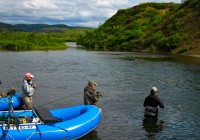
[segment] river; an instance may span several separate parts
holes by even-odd
[[[34,74],[34,82],[38,85],[34,97],[34,107],[45,106],[49,109],[53,109],[61,107],[68,107],[83,104],[83,89],[87,84],[87,79],[93,79],[97,84],[97,88],[103,96],[98,105],[102,108],[103,114],[101,122],[96,129],[97,135],[91,133],[80,139],[85,140],[125,140],[166,139],[180,140],[185,139],[191,139],[195,140],[200,138],[200,58],[196,58],[180,56],[162,55],[126,52],[89,51],[73,47],[63,51],[26,51],[22,52],[0,51],[0,65],[1,69],[0,76],[0,80],[2,81],[1,90],[5,91],[10,87],[15,87],[17,92],[21,92],[22,78],[26,72],[30,72]],[[159,109],[159,113],[158,120],[152,122],[144,120],[143,114],[144,110],[143,105],[144,98],[148,95],[152,86],[158,87],[158,96],[165,102],[165,109]]]

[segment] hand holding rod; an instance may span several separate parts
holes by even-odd
[[[103,98],[103,95],[99,92],[97,92],[97,95],[102,98]]]

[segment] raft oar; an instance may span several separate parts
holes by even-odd
[[[20,123],[18,117],[15,115],[14,110],[12,105],[11,104],[11,108],[14,118],[14,123],[18,131],[21,132],[20,128],[19,130],[19,125]]]
[[[12,98],[12,93],[9,98],[9,108],[10,106],[9,110],[8,121],[8,128],[10,128],[10,121],[11,117],[10,112],[12,111],[14,118],[14,124],[15,124],[18,131],[20,132],[22,130],[19,129],[19,125],[20,123],[18,117],[15,115],[13,106],[12,105],[12,100],[11,102]]]
[[[10,113],[11,111],[9,107],[8,117],[7,124],[8,130],[10,127],[10,121],[11,117]]]

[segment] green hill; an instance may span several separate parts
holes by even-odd
[[[78,43],[89,47],[102,47],[106,48],[110,50],[121,50],[136,51],[157,52],[168,53],[191,54],[200,54],[200,0],[186,0],[185,2],[180,4],[170,3],[146,3],[126,9],[118,10],[118,12],[97,29],[93,32],[87,33],[86,35],[79,38]]]
[[[15,31],[15,29],[12,25],[0,22],[0,32],[13,31]]]
[[[62,24],[49,25],[47,24],[18,24],[14,25],[3,23],[0,22],[0,32],[5,32],[10,31],[10,32],[14,31],[31,32],[63,32],[67,29],[87,29],[87,27],[75,26],[70,26]],[[90,29],[89,27],[88,29]]]

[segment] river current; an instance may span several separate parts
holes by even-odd
[[[80,139],[85,140],[127,140],[164,139],[177,140],[190,139],[195,140],[200,138],[200,58],[185,57],[181,56],[161,55],[126,52],[90,51],[73,47],[62,51],[28,51],[20,52],[0,51],[0,79],[2,83],[0,86],[0,91],[5,91],[10,87],[15,87],[17,92],[21,92],[21,86],[23,77],[26,72],[31,72],[34,76],[34,82],[38,85],[34,97],[34,107],[45,106],[49,109],[53,109],[61,107],[68,107],[83,104],[83,89],[87,84],[87,80],[93,79],[97,84],[97,89],[104,97],[99,101],[99,105],[102,109],[103,115],[101,122],[97,128],[95,134],[91,133]],[[144,119],[144,111],[143,102],[145,98],[150,92],[152,86],[158,87],[158,96],[165,102],[165,109],[159,109],[159,113],[158,120],[149,121]]]

